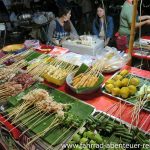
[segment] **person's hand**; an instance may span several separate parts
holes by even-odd
[[[104,43],[104,47],[105,47],[109,44],[108,43],[107,39]]]
[[[149,25],[150,25],[150,19],[148,19],[147,21],[146,19],[146,24]]]
[[[64,37],[60,42],[59,44],[62,45],[63,42],[67,40],[67,37]]]
[[[150,20],[150,16],[149,14],[147,19]]]

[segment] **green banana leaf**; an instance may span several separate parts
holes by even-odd
[[[53,96],[55,101],[67,104],[71,104],[71,107],[68,112],[69,113],[76,116],[81,120],[85,121],[86,118],[90,115],[91,115],[95,108],[69,95],[55,89],[47,86],[47,85],[39,83],[36,83],[31,87],[27,89],[18,95],[14,97],[9,98],[9,108],[15,107],[21,103],[22,103],[22,96],[24,95],[35,88],[41,88],[46,90]],[[42,139],[45,141],[50,144],[54,143],[57,145],[59,144],[70,136],[78,129],[74,128],[71,128],[69,131],[67,127],[63,126],[56,126],[58,127],[51,131],[46,133],[47,134],[42,137]],[[52,117],[48,117],[48,118],[33,128],[32,127],[29,131],[29,134],[32,135],[38,133],[42,131],[48,127],[51,122],[52,122],[54,118]],[[32,123],[36,121],[37,118],[34,119],[26,125],[27,127],[28,128]],[[22,123],[26,122],[27,118],[25,118],[21,121]],[[60,138],[56,143],[54,142],[59,138]],[[24,128],[23,130],[25,130]]]

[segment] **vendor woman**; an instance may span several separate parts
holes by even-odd
[[[106,13],[106,11],[103,5],[99,5],[97,8],[97,12],[96,17],[93,22],[92,31],[93,34],[102,39],[104,39],[105,43],[105,46],[108,45],[109,42],[113,35],[114,30],[114,26],[113,19],[111,16],[107,16]]]
[[[78,36],[78,35],[75,28],[74,27],[71,21],[70,22],[71,13],[71,9],[67,8],[61,8],[59,12],[59,17],[52,21],[51,22],[49,26],[48,33],[48,40],[49,40],[48,42],[53,45],[61,45],[63,41],[64,41],[68,38],[77,38]]]
[[[122,36],[126,36],[128,43],[129,41],[130,33],[132,20],[133,6],[133,0],[126,0],[124,4],[123,5],[120,16],[120,20],[119,35]],[[137,16],[136,21],[135,27],[136,29],[139,28],[144,25],[150,25],[150,16]]]

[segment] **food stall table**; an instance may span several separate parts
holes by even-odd
[[[133,107],[132,105],[128,105],[122,102],[120,104],[119,100],[114,99],[116,98],[111,98],[101,93],[101,91],[99,90],[92,94],[88,95],[78,95],[72,92],[66,85],[66,84],[60,87],[54,85],[49,83],[45,83],[52,87],[64,92],[68,94],[83,100],[89,104],[93,105],[97,110],[100,110],[113,115],[127,122],[131,123],[132,119],[131,120],[131,115],[130,113]],[[140,128],[141,126],[143,130],[148,131],[150,132],[150,128],[149,123],[150,125],[150,120],[146,118],[150,117],[149,112],[143,110],[140,114],[140,122],[138,125]],[[125,66],[124,69],[128,69],[130,72],[146,78],[150,78],[150,76],[149,71],[146,71],[138,69],[133,67]],[[16,129],[16,131],[10,129],[14,128],[13,127],[9,122],[6,122],[4,118],[0,115],[0,120],[1,122],[5,122],[5,126],[9,129],[15,137],[13,138],[18,139],[19,139],[20,133],[20,131]],[[113,75],[111,74],[105,74],[105,81]],[[111,111],[109,111],[109,108],[113,108],[111,107],[115,108]],[[120,108],[116,107],[119,103]],[[144,122],[145,123],[144,125],[143,128],[142,126],[143,124]],[[147,120],[146,123],[145,120]]]
[[[52,84],[48,83],[47,83],[48,85],[53,87],[57,89],[73,96],[85,101],[86,102],[96,107],[96,110],[100,110],[109,113],[113,113],[110,111],[108,112],[109,108],[113,107],[115,104],[119,102],[119,100],[110,97],[103,94],[100,90],[92,94],[88,95],[79,95],[74,93],[68,88],[66,84],[60,87],[58,87]],[[131,114],[130,115],[129,112],[131,113],[131,110],[133,107],[133,105],[126,104],[122,102],[121,105],[120,103],[120,109],[119,109],[113,114],[114,116],[119,118],[129,123],[131,123],[132,119],[131,118]],[[150,74],[149,71],[141,70],[133,67],[125,66],[124,69],[126,69],[130,71],[131,73],[136,74],[140,76],[142,76],[146,78],[150,78]],[[139,124],[138,123],[138,127],[141,127],[144,122],[149,115],[149,112],[143,110],[140,114],[140,118],[141,120]],[[149,131],[150,133],[150,118],[144,126],[143,125],[143,130]],[[105,77],[105,81],[113,75],[111,74],[106,74]],[[122,110],[119,110],[123,108],[122,115],[118,115],[121,113],[117,112]],[[111,110],[114,111],[115,108]]]

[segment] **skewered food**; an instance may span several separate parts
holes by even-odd
[[[132,85],[130,85],[128,86],[130,94],[133,95],[137,92],[137,90],[136,86]]]
[[[89,150],[104,149],[98,145],[102,144],[104,148],[106,144],[112,145],[116,144],[118,145],[123,145],[121,146],[116,148],[105,148],[107,149],[120,150],[124,150],[129,149],[122,146],[125,145],[134,145],[135,143],[140,145],[149,144],[150,144],[149,137],[150,136],[143,133],[135,128],[134,128],[130,130],[130,127],[125,125],[126,124],[122,124],[121,121],[117,121],[114,117],[109,116],[103,113],[100,113],[96,112],[94,116],[90,116],[87,120],[86,124],[80,129],[78,133],[77,133],[73,136],[71,141],[68,142],[68,145],[76,145],[77,148],[75,149],[80,150]],[[74,148],[70,147],[66,147],[70,150],[74,150]],[[143,150],[143,148],[139,148],[139,150]]]
[[[139,121],[139,116],[142,109],[146,104],[147,106],[150,100],[150,93],[149,95],[150,91],[150,86],[145,84],[144,84],[137,93],[136,97],[137,101],[135,105],[133,110],[132,117],[131,128],[133,124],[136,123],[136,127],[138,125]]]
[[[119,96],[120,94],[120,90],[117,86],[116,88],[113,88],[112,91],[112,95],[115,96]]]
[[[124,77],[120,75],[117,75],[113,78],[115,81],[120,80]]]
[[[138,86],[140,82],[138,78],[133,77],[132,79],[131,77],[130,84],[131,85],[133,85]]]
[[[124,78],[121,82],[122,82],[121,85],[122,83],[122,87],[127,87],[129,84],[129,79],[128,78]]]
[[[61,61],[54,59],[56,60],[54,60],[51,62],[50,63],[49,67],[48,67],[46,72],[44,76],[47,80],[51,77],[59,80],[66,78],[68,74],[72,72],[75,68],[75,66],[65,62]]]
[[[106,84],[114,84],[116,82],[112,79],[108,79],[106,82]]]
[[[129,71],[124,69],[124,71],[123,69],[120,73],[121,76],[126,76],[129,72]]]
[[[111,93],[111,92],[114,87],[114,85],[112,84],[107,84],[105,87],[107,91],[107,92]]]
[[[11,80],[0,85],[0,96],[1,100],[6,101],[9,96],[13,96],[18,94],[22,91],[27,88],[35,82],[35,81],[32,76],[25,73],[21,74],[19,74],[13,77]]]
[[[8,66],[14,63],[16,63],[22,60],[23,60],[28,57],[34,52],[30,50],[28,51],[26,51],[22,53],[16,55],[12,54],[9,54],[1,58],[0,63],[0,64],[4,64]]]
[[[13,54],[6,54],[8,55],[4,55],[0,60],[0,64],[2,64],[6,61],[14,56]]]
[[[41,59],[40,61],[34,63],[27,67],[27,72],[33,75],[45,77],[44,78],[49,81],[49,78],[54,78],[60,80],[64,78],[75,69],[75,66],[73,65],[71,65],[65,62],[57,60],[58,59],[51,60],[53,61],[48,62],[48,61],[46,58],[45,60]]]
[[[0,83],[2,83],[10,79],[15,76],[15,72],[14,74],[13,70],[14,72],[13,68],[7,67],[3,67],[5,68],[0,68],[0,80],[1,82]]]
[[[77,76],[73,79],[72,84],[74,88],[89,87],[93,87],[97,82],[98,81],[98,77],[97,77],[93,75],[88,76],[90,75],[84,75],[83,77],[80,75]],[[81,81],[82,79],[82,83]]]
[[[93,87],[98,83],[99,79],[100,76],[102,71],[104,68],[104,60],[100,61],[101,60],[97,60],[93,66],[91,67],[93,68],[88,68],[85,72],[81,73],[78,75],[74,77],[73,76],[72,83],[71,82],[72,86],[76,89],[83,88],[88,88]]]
[[[122,82],[120,80],[116,80],[118,81],[114,82],[114,86],[119,88],[122,87]]]
[[[25,89],[27,88],[35,82],[35,79],[32,78],[34,77],[26,73],[21,73],[23,74],[19,74],[12,78],[12,81],[15,81],[23,86],[24,90]]]
[[[54,98],[50,95],[49,94],[46,90],[40,89],[33,89],[35,90],[31,91],[27,94],[22,97],[22,98],[24,101],[24,103],[18,106],[16,107],[18,108],[13,108],[15,109],[11,112],[13,112],[13,116],[18,116],[18,113],[22,113],[27,110],[27,109],[33,105],[40,111],[46,112],[49,113],[54,112],[60,114],[58,115],[62,115],[63,113],[62,111],[66,109],[67,107],[67,105],[60,103],[57,102],[52,99]]]
[[[39,61],[33,62],[27,67],[27,72],[32,75],[37,76],[39,76],[45,79],[46,81],[51,82],[57,85],[62,85],[65,81],[65,77],[66,79],[67,75],[74,71],[75,71],[76,67],[75,65],[72,65],[66,62],[62,61],[61,61],[57,59],[46,57],[42,58],[41,56],[41,58],[37,60]]]
[[[120,90],[120,94],[122,98],[128,98],[130,93],[130,92],[128,87],[122,87]]]
[[[42,136],[43,136],[49,131],[56,128],[60,125],[63,124],[70,125],[71,122],[72,124],[71,127],[67,128],[67,131],[64,132],[63,135],[75,125],[72,122],[73,118],[72,119],[69,115],[65,115],[65,114],[68,109],[69,104],[65,104],[54,101],[54,99],[46,90],[42,89],[34,89],[22,97],[23,101],[24,100],[22,104],[18,105],[10,110],[8,119],[12,118],[12,122],[13,124],[17,124],[17,126],[23,125],[24,126],[28,124],[28,129],[23,132],[22,135],[30,129],[35,127],[41,123],[42,122],[49,119],[51,116],[51,122],[47,123],[47,124],[43,130],[36,134],[31,137],[33,139],[26,145],[28,146],[33,142]],[[55,144],[59,139],[58,139],[53,143]],[[25,120],[22,119],[25,118]],[[32,121],[35,120],[35,122]],[[22,121],[22,123],[19,122]],[[36,119],[37,117],[37,121]]]
[[[13,96],[16,95],[21,92],[23,88],[21,84],[17,84],[19,83],[12,81],[14,82],[7,82],[1,85],[0,86],[0,100],[2,101],[6,101],[9,96]]]

